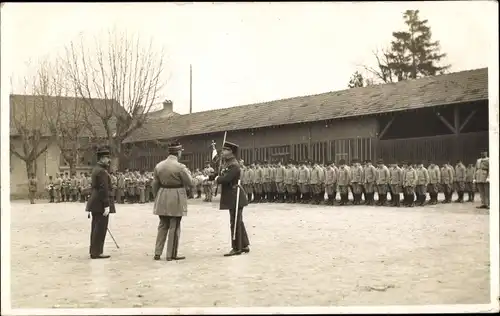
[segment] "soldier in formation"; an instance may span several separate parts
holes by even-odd
[[[474,193],[478,178],[485,183],[486,179],[482,174],[477,172],[477,167],[471,164],[467,169],[460,161],[454,169],[447,163],[443,164],[441,168],[432,162],[426,168],[421,160],[415,164],[411,162],[391,163],[388,168],[382,160],[378,160],[375,167],[370,160],[365,160],[363,165],[354,157],[351,166],[347,165],[345,160],[341,159],[338,166],[332,162],[328,162],[324,165],[319,163],[289,161],[284,165],[279,162],[272,163],[258,161],[247,166],[242,165],[242,181],[249,203],[290,203],[338,205],[370,205],[399,207],[403,206],[408,207],[438,204],[438,193],[443,192],[445,196],[443,203],[450,203],[452,194],[456,191],[459,197],[455,202],[464,202],[463,194],[467,191],[470,203],[474,200]],[[486,167],[486,161],[481,161],[484,169]],[[352,201],[348,200],[351,193]],[[337,201],[337,192],[340,197]]]

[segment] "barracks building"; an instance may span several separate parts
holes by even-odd
[[[160,144],[176,138],[185,146],[183,161],[191,169],[203,167],[205,161],[211,159],[210,145],[214,139],[219,147],[227,130],[227,140],[240,145],[240,156],[246,163],[274,160],[309,160],[319,162],[359,159],[383,159],[387,163],[405,160],[441,163],[449,161],[454,164],[457,159],[462,159],[464,163],[474,163],[481,149],[488,149],[488,69],[484,68],[412,80],[305,96],[182,115],[164,115],[160,117],[152,117],[148,123],[125,140],[125,147],[130,159],[121,166],[141,170],[152,170],[156,164],[167,156],[166,148]],[[172,109],[172,105],[167,103],[166,108]]]

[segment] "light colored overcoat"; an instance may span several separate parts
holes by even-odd
[[[176,216],[178,217],[187,215],[187,197],[186,188],[193,186],[193,181],[189,171],[185,165],[179,162],[177,156],[169,155],[166,159],[158,163],[155,168],[152,185],[153,192],[155,193],[155,200],[153,214],[161,216]],[[165,188],[166,186],[170,187],[174,187],[178,186],[178,188]]]

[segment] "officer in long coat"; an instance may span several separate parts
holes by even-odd
[[[209,180],[213,180],[221,186],[220,210],[229,210],[230,217],[231,237],[231,251],[223,256],[231,256],[238,255],[249,252],[249,240],[243,220],[243,208],[248,205],[246,193],[238,183],[241,176],[241,171],[240,166],[236,158],[239,146],[235,144],[226,141],[223,145],[222,152],[222,157],[225,161],[225,166],[220,175],[213,174],[209,176]],[[235,226],[236,224],[236,229],[235,240],[232,238]],[[240,190],[238,205],[236,203],[238,190]],[[237,215],[235,210],[238,209]]]
[[[190,172],[186,166],[179,162],[183,149],[181,144],[174,142],[168,146],[168,150],[169,156],[164,160],[158,163],[154,170],[154,176],[152,184],[152,189],[155,195],[154,209],[153,214],[159,216],[160,221],[156,240],[154,260],[159,260],[167,241],[167,253],[166,257],[167,261],[178,260],[182,260],[186,258],[182,256],[178,256],[178,250],[181,228],[181,221],[182,217],[187,215],[187,195],[186,188],[191,187],[193,182]]]
[[[111,181],[108,171],[110,163],[110,153],[108,149],[103,148],[97,151],[97,166],[92,170],[91,181],[91,194],[86,206],[86,211],[92,214],[92,219],[90,241],[90,250],[89,250],[91,259],[102,259],[109,258],[109,255],[103,255],[103,249],[109,221],[109,213],[116,213],[115,209],[114,202],[110,197]]]

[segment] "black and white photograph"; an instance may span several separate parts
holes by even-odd
[[[499,291],[498,106],[498,1],[366,2],[161,2],[27,3],[1,2],[1,257],[2,315],[44,315],[229,314],[499,312]]]

